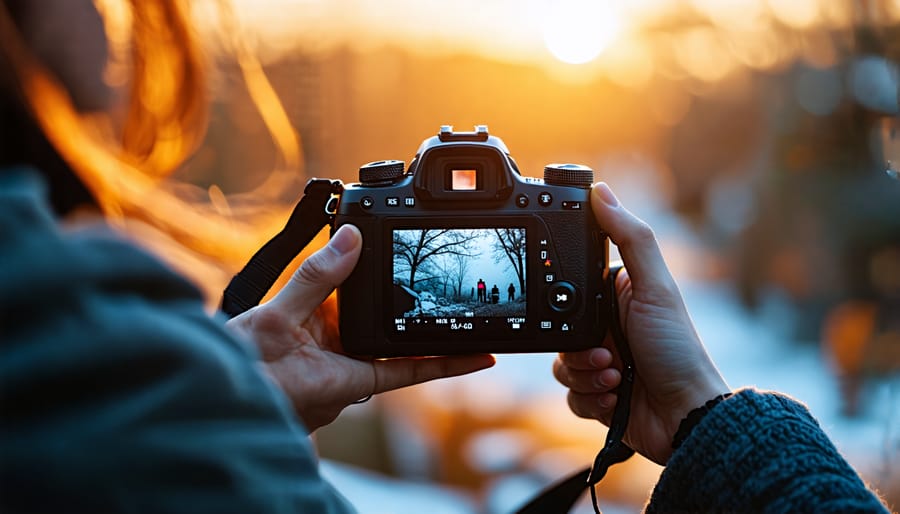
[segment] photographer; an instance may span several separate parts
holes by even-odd
[[[204,77],[178,0],[133,0],[134,74],[127,106],[113,105],[123,97],[108,89],[102,79],[107,53],[103,24],[91,0],[0,0],[0,374],[0,512],[349,512],[353,509],[320,475],[308,433],[332,421],[343,408],[364,396],[433,379],[472,372],[493,365],[491,355],[362,361],[343,356],[334,321],[321,302],[351,273],[363,245],[358,230],[346,226],[296,270],[288,284],[270,301],[229,321],[207,315],[197,288],[104,224],[72,229],[64,219],[87,207],[131,215],[144,198],[132,198],[149,179],[135,172],[139,165],[156,178],[170,171],[202,136]],[[673,453],[672,440],[688,413],[728,390],[702,346],[650,230],[620,206],[605,185],[596,185],[591,202],[599,222],[618,244],[631,275],[620,275],[618,287],[627,331],[639,369],[627,442],[642,454],[667,467],[649,505],[649,511],[881,511],[885,509],[838,454],[803,407],[779,395],[742,391],[712,407]],[[600,348],[561,356],[553,372],[571,390],[570,403],[575,413],[609,422],[619,376],[610,351]],[[80,112],[126,112],[123,149],[102,149],[78,123]],[[173,133],[183,136],[179,147],[165,146]]]

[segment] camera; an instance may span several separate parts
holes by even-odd
[[[489,134],[487,127],[479,124],[472,132],[455,132],[451,126],[442,126],[438,134],[424,140],[408,167],[400,160],[381,160],[361,166],[358,183],[345,185],[336,208],[333,231],[345,224],[355,225],[362,233],[363,249],[357,266],[338,290],[340,329],[345,352],[359,356],[380,357],[482,353],[521,353],[571,351],[597,346],[606,333],[610,319],[609,298],[604,297],[604,281],[608,279],[608,238],[594,220],[589,199],[594,172],[582,164],[552,164],[545,167],[543,179],[523,176],[502,140]]]

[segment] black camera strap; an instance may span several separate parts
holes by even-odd
[[[236,316],[258,304],[290,263],[309,243],[323,227],[332,223],[336,212],[338,195],[343,191],[343,185],[339,180],[311,179],[306,185],[303,196],[297,204],[283,229],[257,251],[240,272],[233,277],[223,294],[221,310],[230,317]]]
[[[611,466],[624,461],[636,452],[622,441],[629,421],[632,393],[635,375],[634,360],[626,337],[622,328],[620,312],[615,286],[616,277],[621,270],[622,266],[611,267],[606,287],[606,293],[610,299],[610,329],[612,333],[613,341],[622,364],[622,381],[617,389],[617,401],[604,445],[596,457],[592,466],[584,469],[550,486],[518,511],[517,514],[536,514],[549,512],[560,513],[569,512],[586,488],[590,490],[595,513],[600,513],[597,502],[595,485],[604,477]]]
[[[323,179],[312,179],[306,185],[303,196],[294,209],[284,228],[256,252],[240,272],[234,276],[224,291],[221,309],[230,317],[234,317],[259,303],[291,261],[304,249],[323,227],[333,222],[339,196],[343,190],[342,182]],[[606,474],[610,467],[631,457],[635,452],[622,441],[628,424],[635,371],[634,360],[622,328],[615,279],[622,266],[617,266],[610,269],[605,292],[610,299],[610,328],[615,346],[622,364],[622,381],[617,389],[618,398],[604,446],[596,457],[592,466],[579,471],[549,487],[519,510],[516,514],[540,514],[548,512],[568,512],[586,489],[590,489],[595,512],[600,513],[597,503],[595,486]]]

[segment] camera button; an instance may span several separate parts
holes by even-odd
[[[399,206],[399,201],[400,203],[399,197],[388,197],[385,199],[385,203],[387,207],[395,207]]]
[[[543,320],[541,321],[540,322],[540,328],[543,330],[550,330],[554,327],[552,321],[548,320]]]
[[[548,192],[540,192],[538,199],[540,205],[545,207],[551,205],[553,200],[552,195]]]
[[[582,210],[582,202],[578,201],[562,201],[562,209],[567,210]]]
[[[374,200],[372,197],[368,196],[364,196],[364,197],[360,199],[360,206],[365,209],[369,209],[373,207],[374,205]]]
[[[554,282],[555,278],[555,274],[553,273],[546,273],[545,276],[545,282],[550,283]]]
[[[550,257],[549,251],[545,249],[541,249],[539,252],[539,263],[546,268],[550,268],[553,263]],[[547,281],[552,283],[553,278]]]
[[[527,195],[525,194],[521,194],[517,196],[516,201],[516,205],[521,208],[527,207],[529,203],[529,199]]]
[[[404,204],[405,206],[410,208],[415,207],[415,197],[405,197],[404,200]]]
[[[576,302],[576,291],[573,285],[567,282],[558,282],[551,285],[548,291],[548,302],[551,308],[558,312],[567,312],[574,309]]]

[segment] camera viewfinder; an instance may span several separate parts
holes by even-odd
[[[473,169],[451,169],[451,189],[455,191],[473,191],[477,189],[477,170]]]

